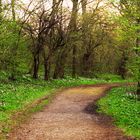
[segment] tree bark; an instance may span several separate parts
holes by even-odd
[[[77,52],[77,48],[75,44],[73,47],[73,56],[72,69],[72,77],[75,78],[76,76],[76,68],[77,60],[76,56]]]
[[[69,22],[70,35],[70,37],[72,33],[73,35],[74,31],[76,34],[77,26],[77,20],[78,6],[78,0],[72,0],[73,4],[72,13],[70,23]],[[77,62],[76,57],[77,51],[77,47],[74,43],[72,49],[73,49],[72,52],[72,56],[73,54],[72,59],[73,59],[72,62],[72,77],[75,78],[76,76],[76,64]]]
[[[139,49],[140,48],[140,38],[139,37],[136,39],[136,47],[137,47],[138,51],[136,51],[136,54],[138,55],[139,59],[140,59],[140,50]],[[138,98],[140,100],[140,67],[139,66],[138,85],[137,85],[137,95],[138,95]],[[137,24],[139,26],[140,25],[140,18],[137,19]],[[140,35],[140,30],[137,30],[138,37]],[[140,6],[140,5],[139,5]],[[140,7],[139,8],[140,8]],[[140,61],[140,60],[139,60]]]
[[[82,15],[86,14],[86,10],[87,0],[81,0],[82,10]]]
[[[118,73],[122,78],[123,79],[127,78],[126,77],[127,72],[127,68],[128,54],[127,56],[126,52],[123,52],[120,64],[118,68]]]
[[[43,47],[43,39],[41,34],[39,34],[38,37],[37,43],[34,47],[34,51],[33,56],[34,54],[33,58],[34,56],[34,60],[33,73],[33,77],[34,79],[38,79],[38,74],[40,62],[40,54]]]
[[[48,81],[49,80],[50,66],[49,58],[46,58],[44,64],[44,71],[45,69],[44,76],[44,80]]]
[[[82,35],[83,47],[88,48],[88,43],[86,34],[88,33],[86,33],[87,27],[87,26],[85,22],[86,20],[86,10],[87,0],[81,0],[82,10],[82,17],[83,15],[82,20],[83,20],[82,29]],[[82,62],[82,75],[87,76],[89,73],[89,62],[90,64],[89,60],[91,55],[91,53],[86,51],[83,55]]]
[[[34,60],[33,71],[33,77],[34,79],[38,79],[38,77],[39,65],[40,61],[39,63],[39,54],[37,54],[34,56]]]
[[[83,62],[82,67],[83,65],[82,70],[82,75],[87,76],[89,75],[89,73],[91,66],[91,60],[90,62],[91,53],[86,53],[83,55],[83,59],[82,60]]]
[[[58,57],[56,61],[56,65],[53,77],[54,79],[63,78],[64,78],[64,74],[66,73],[64,73],[66,61],[67,55],[66,51],[65,50],[59,55],[58,56]]]
[[[0,0],[0,17],[1,19],[2,7],[2,0]]]
[[[16,20],[15,11],[15,0],[11,0],[12,13],[13,22],[14,21]]]
[[[140,81],[138,81],[137,90],[137,92],[136,92],[138,96],[139,101],[140,99]]]

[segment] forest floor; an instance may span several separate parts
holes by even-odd
[[[104,84],[102,85],[98,84],[100,85],[88,86],[84,86],[72,88],[65,89],[55,96],[51,103],[44,108],[40,111],[32,115],[30,119],[29,119],[14,130],[11,132],[8,139],[11,140],[132,140],[133,138],[128,137],[124,135],[122,131],[120,129],[113,125],[113,121],[110,117],[96,112],[97,107],[96,105],[96,101],[102,97],[105,96],[106,93],[110,88],[118,86],[118,84]]]

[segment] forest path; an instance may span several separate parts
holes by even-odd
[[[96,113],[96,107],[95,102],[100,98],[105,95],[106,91],[112,87],[118,86],[114,84],[105,84],[103,85],[87,86],[72,88],[67,89],[58,94],[49,105],[45,107],[42,111],[35,113],[28,121],[21,125],[18,129],[13,131],[10,135],[9,140],[132,140],[132,139],[125,136],[123,134],[120,130],[113,125],[111,118],[100,114]]]

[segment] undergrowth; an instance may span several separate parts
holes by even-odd
[[[69,87],[81,85],[86,85],[90,84],[101,83],[105,82],[104,80],[98,81],[100,80],[84,78],[79,78],[75,79],[68,77],[64,79],[46,81],[42,80],[33,80],[32,78],[28,77],[22,77],[13,82],[7,81],[1,81],[0,86],[0,133],[7,133],[9,130],[9,125],[13,124],[11,123],[12,119],[11,119],[13,115],[14,114],[20,111],[25,109],[28,105],[37,100],[43,97],[51,94],[53,90],[59,89],[63,87]],[[35,110],[37,109],[36,107]]]
[[[121,128],[127,135],[133,136],[137,138],[140,138],[140,101],[138,101],[136,95],[135,96],[136,87],[134,86],[130,87],[127,87],[115,88],[110,91],[107,96],[98,101],[99,110],[97,111],[104,113],[113,117],[115,121],[115,124]]]
[[[66,77],[65,79],[61,79],[46,81],[40,79],[36,80],[32,79],[30,76],[26,76],[24,75],[21,77],[17,78],[17,80],[13,81],[5,80],[5,77],[3,77],[0,75],[1,76],[0,79],[1,79],[0,84],[0,133],[7,133],[9,130],[9,125],[13,124],[11,123],[12,119],[11,119],[13,115],[14,114],[25,109],[28,105],[37,100],[45,96],[50,95],[51,95],[52,91],[59,89],[63,87],[69,87],[83,85],[87,85],[99,83],[113,82],[115,81],[107,81],[107,80],[103,78],[102,80],[98,79],[82,78],[82,77],[74,79],[70,77]],[[117,82],[124,82],[126,81],[122,80],[118,79]]]

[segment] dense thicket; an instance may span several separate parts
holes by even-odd
[[[68,0],[70,1],[60,0],[52,0],[51,3],[45,0],[32,0],[25,3],[21,1],[13,0],[9,1],[1,0],[0,3],[0,71],[4,73],[11,80],[16,80],[17,76],[20,76],[24,74],[29,74],[36,79],[40,76],[43,76],[45,80],[63,78],[68,75],[72,75],[74,77],[80,76],[91,77],[96,77],[98,73],[113,73],[121,75],[124,79],[127,77],[134,76],[139,82],[140,76],[139,62],[140,55],[139,51],[140,41],[140,0],[123,0],[117,1],[96,0],[92,1],[86,0]],[[68,3],[69,7],[65,5]]]

